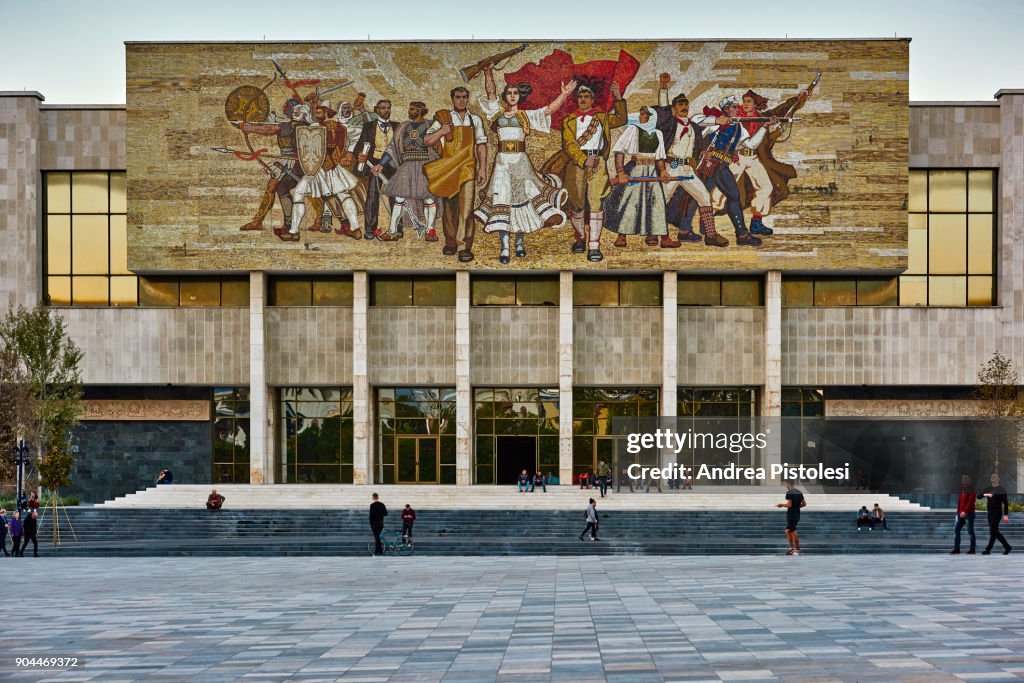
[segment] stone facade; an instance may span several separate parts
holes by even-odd
[[[368,312],[367,345],[369,380],[372,385],[455,385],[455,307],[370,307]]]
[[[474,385],[523,385],[558,386],[558,307],[475,307],[470,309],[470,328],[472,381]]]
[[[267,382],[274,386],[336,385],[351,385],[353,365],[353,332],[351,307],[268,307],[265,313],[267,329]]]

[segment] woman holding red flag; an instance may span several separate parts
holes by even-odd
[[[504,87],[499,101],[492,68],[488,67],[484,69],[486,95],[479,100],[482,109],[491,122],[491,127],[498,139],[497,151],[487,187],[482,194],[482,202],[473,214],[483,223],[485,233],[498,232],[500,239],[499,263],[508,264],[510,259],[510,234],[515,234],[515,250],[517,257],[525,257],[524,235],[544,227],[556,227],[565,223],[566,216],[561,207],[567,194],[554,176],[540,177],[526,154],[526,137],[532,133],[549,133],[551,129],[551,114],[559,109],[576,87],[575,80],[561,84],[559,95],[544,108],[527,110],[520,107],[533,89],[527,83],[509,84]]]

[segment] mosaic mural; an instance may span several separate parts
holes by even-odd
[[[858,41],[570,42],[129,43],[127,49],[129,267],[140,272],[202,270],[492,269],[901,270],[906,266],[906,202],[908,167],[908,41],[895,39]]]

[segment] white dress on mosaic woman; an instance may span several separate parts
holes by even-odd
[[[475,211],[475,215],[484,225],[483,230],[488,233],[505,231],[524,234],[538,230],[553,216],[560,218],[556,225],[564,224],[566,217],[560,206],[565,202],[566,192],[561,187],[561,181],[555,177],[541,178],[533,167],[527,154],[519,151],[504,151],[503,142],[524,142],[529,132],[549,133],[551,129],[551,116],[543,109],[519,110],[526,118],[530,131],[524,130],[516,117],[499,117],[495,126],[499,143],[490,179],[481,204]],[[500,101],[480,97],[479,103],[487,118],[492,119],[504,112]]]

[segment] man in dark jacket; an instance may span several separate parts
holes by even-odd
[[[24,529],[24,538],[19,554],[22,558],[30,540],[33,546],[34,557],[39,557],[37,536],[38,524],[38,512],[33,510],[26,518],[23,525]]]
[[[416,517],[416,512],[412,509],[410,504],[406,504],[401,514],[402,522],[402,533],[403,537],[412,538],[413,527]]]
[[[383,549],[381,541],[381,535],[384,525],[384,519],[388,514],[386,507],[383,503],[379,501],[379,497],[377,493],[373,493],[372,496],[373,501],[370,506],[369,511],[369,520],[371,529],[374,536],[375,544],[375,555],[383,555]]]
[[[993,473],[990,480],[991,486],[985,489],[978,497],[987,499],[987,513],[990,537],[986,548],[982,554],[986,556],[990,554],[996,540],[1000,541],[1004,549],[1003,555],[1009,554],[1012,548],[999,530],[1000,521],[1009,522],[1009,504],[1007,492],[999,483],[999,477],[998,473]]]
[[[976,495],[976,490],[972,483],[970,475],[964,474],[961,479],[961,486],[957,509],[957,519],[955,530],[954,548],[949,554],[960,554],[961,531],[967,524],[970,541],[970,547],[967,554],[976,554],[976,538],[974,528],[976,505],[975,501]]]
[[[6,509],[0,508],[0,549],[2,549],[3,555],[7,556],[10,554],[7,550],[6,545],[8,534],[8,530],[9,524]]]

